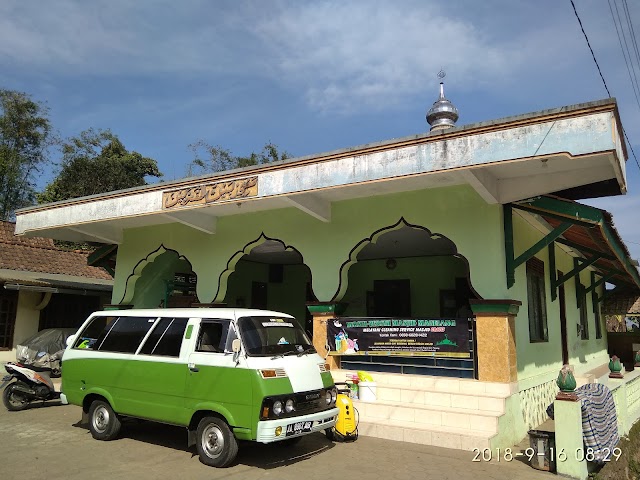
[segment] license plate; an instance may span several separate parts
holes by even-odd
[[[313,425],[313,421],[302,421],[304,422],[299,422],[288,424],[286,427],[286,436],[298,435],[304,433],[310,433]]]

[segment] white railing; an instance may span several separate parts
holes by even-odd
[[[633,425],[640,417],[640,368],[630,372],[626,372],[623,379],[611,379],[604,377],[598,381],[607,385],[611,391],[615,401],[619,432],[621,436],[627,434]]]

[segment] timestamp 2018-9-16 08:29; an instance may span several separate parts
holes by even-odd
[[[536,451],[534,448],[530,447],[522,451],[515,452],[510,448],[506,448],[502,449],[498,448],[493,449],[489,448],[472,448],[473,455],[472,460],[474,462],[504,461],[509,462],[515,459],[526,457],[530,463],[535,457],[548,455],[543,451]],[[585,448],[579,448],[575,450],[573,457],[577,462],[586,461],[593,461],[597,458],[601,458],[603,462],[616,461],[619,459],[622,453],[620,448],[605,448],[600,451],[589,447]],[[551,446],[548,454],[550,459],[557,462],[564,462],[569,458],[564,449],[556,450]]]

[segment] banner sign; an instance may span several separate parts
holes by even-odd
[[[410,319],[376,318],[356,318],[342,317],[328,320],[327,325],[327,340],[331,355],[384,355],[470,358],[468,320],[464,318]]]

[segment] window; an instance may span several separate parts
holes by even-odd
[[[13,348],[13,337],[17,307],[18,292],[12,291],[0,291],[0,350],[9,350]]]
[[[180,349],[182,344],[182,340],[188,320],[187,318],[161,318],[157,323],[155,327],[145,342],[140,351],[141,354],[147,354],[165,356],[178,357],[180,353]]]
[[[311,342],[304,332],[293,318],[278,318],[254,316],[250,317],[242,317],[237,321],[246,353],[251,356],[281,355],[305,352],[313,349]]]
[[[156,318],[142,317],[128,317],[97,317],[85,330],[82,335],[89,339],[87,346],[83,347],[79,344],[79,348],[93,348],[102,351],[106,351],[124,353],[135,353],[142,340],[155,322]],[[104,327],[98,337],[92,342],[92,337],[97,329],[98,324],[103,324]],[[93,328],[95,322],[96,327]]]
[[[544,276],[544,263],[533,256],[526,264],[527,290],[530,342],[544,342],[548,341],[546,302],[546,292]]]
[[[595,328],[596,334],[595,332],[596,339],[598,339],[602,338],[601,318],[600,309],[600,304],[596,302],[594,302],[594,310]]]
[[[588,319],[587,308],[586,295],[584,291],[585,287],[581,284],[577,284],[577,288],[579,289],[579,316],[580,324],[579,322],[580,330],[579,335],[582,340],[589,340]]]
[[[77,338],[74,345],[74,348],[85,349],[93,349],[98,338],[103,332],[108,330],[117,318],[115,317],[95,316]]]
[[[203,319],[201,323],[196,349],[199,352],[214,352],[223,353],[225,350],[227,335],[229,328],[229,321],[220,320],[218,321],[207,320]]]

